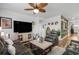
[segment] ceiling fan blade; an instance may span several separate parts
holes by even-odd
[[[36,3],[30,3],[28,4],[34,8],[36,8]]]
[[[41,9],[48,5],[48,3],[40,3],[39,5],[38,3],[38,8]]]
[[[23,10],[34,10],[30,8],[26,9]]]
[[[47,11],[43,9],[39,9],[40,12],[45,12]]]

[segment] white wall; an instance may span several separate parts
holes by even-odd
[[[32,30],[33,28],[33,35],[39,34],[41,37],[42,33],[41,35],[42,29],[41,30],[42,22],[44,19],[39,17],[39,13],[37,16],[36,14],[33,18],[33,20],[34,24]]]
[[[71,25],[72,25],[70,21],[68,21],[68,36],[72,35],[71,34],[70,32],[71,30]]]
[[[49,23],[53,22],[54,24],[50,26],[48,26],[52,29],[50,30],[54,29],[57,30],[61,30],[61,16],[54,16],[56,17],[52,17],[48,19],[47,19],[46,23],[47,21],[47,25],[49,21]],[[56,26],[55,23],[57,20],[58,22],[58,24]]]
[[[12,29],[3,29],[2,31],[6,33],[4,34],[11,34],[11,39],[14,40],[15,40],[17,36],[15,34],[14,36],[13,27],[13,20],[21,21],[30,22],[34,21],[35,23],[35,25],[33,29],[33,34],[34,34],[38,33],[44,37],[45,37],[46,31],[46,29],[48,26],[50,27],[51,30],[53,29],[57,30],[61,30],[61,17],[59,16],[53,17],[46,19],[41,18],[37,15],[33,17],[26,15],[21,14],[16,12],[10,11],[11,10],[0,9],[0,16],[5,17],[13,18],[12,19]],[[48,24],[48,22],[52,23],[50,22],[56,23],[54,22],[58,21],[58,24],[57,25],[53,24],[55,25],[50,25],[50,26]],[[44,24],[46,24],[46,26],[44,29],[43,27]]]
[[[9,10],[1,9],[0,10],[0,17],[7,17],[12,18],[12,29],[2,29],[2,31],[6,34],[11,34],[11,39],[14,40],[15,40],[16,36],[15,38],[16,34],[14,37],[14,34],[13,27],[14,29],[13,24],[13,20],[21,21],[28,22],[32,22],[33,18],[29,16],[20,14],[21,13],[14,12]],[[4,38],[5,38],[5,37],[4,36]]]
[[[57,17],[52,17],[48,19],[46,19],[44,20],[42,25],[46,24],[46,27],[50,27],[51,31],[53,29],[57,30],[61,30],[61,16],[55,16]],[[52,23],[53,22],[55,24],[51,25],[48,25],[48,23]],[[56,26],[55,23],[56,21],[58,21],[58,24]]]
[[[40,19],[38,16],[36,20],[35,19],[36,22],[33,28],[34,28],[33,31],[34,35],[37,34],[38,34],[44,38],[45,38],[46,34],[46,31],[47,27],[50,27],[51,31],[53,29],[57,30],[61,30],[61,16],[55,16],[57,17],[53,17],[46,19]],[[52,23],[53,22],[55,24],[51,25],[48,25],[48,23]],[[58,24],[56,26],[55,23],[56,21],[58,21]],[[43,29],[43,24],[44,26],[46,23],[46,27],[45,25],[44,27]]]
[[[30,22],[34,21],[35,22],[35,26],[34,27],[32,30],[33,34],[39,33],[40,35],[41,31],[41,21],[39,24],[39,20],[44,20],[44,19],[39,17],[39,15],[34,15],[33,17],[31,16],[21,14],[10,10],[0,9],[0,16],[3,17],[7,17],[12,18],[12,29],[2,29],[2,31],[6,34],[4,35],[9,34],[11,34],[11,39],[13,40],[17,39],[17,37],[18,33],[15,33],[14,35],[14,29],[13,31],[14,26],[13,28],[13,22],[14,20],[19,21]],[[6,38],[5,36],[4,38]]]

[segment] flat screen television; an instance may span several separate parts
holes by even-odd
[[[14,21],[14,32],[24,33],[27,32],[31,32],[32,30],[32,23],[28,22],[16,21]]]

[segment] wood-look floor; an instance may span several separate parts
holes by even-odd
[[[72,39],[73,41],[73,38],[76,38],[77,40],[78,35],[74,34],[70,36],[68,36],[62,40],[60,41],[58,46],[62,47],[63,48],[69,47],[68,46],[70,43]]]

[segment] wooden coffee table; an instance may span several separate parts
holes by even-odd
[[[30,42],[30,48],[32,49],[37,48],[38,50],[37,49],[38,54],[43,55],[44,55],[51,51],[52,47],[52,43],[47,41],[43,41],[41,44],[38,40],[33,40],[31,41]]]

